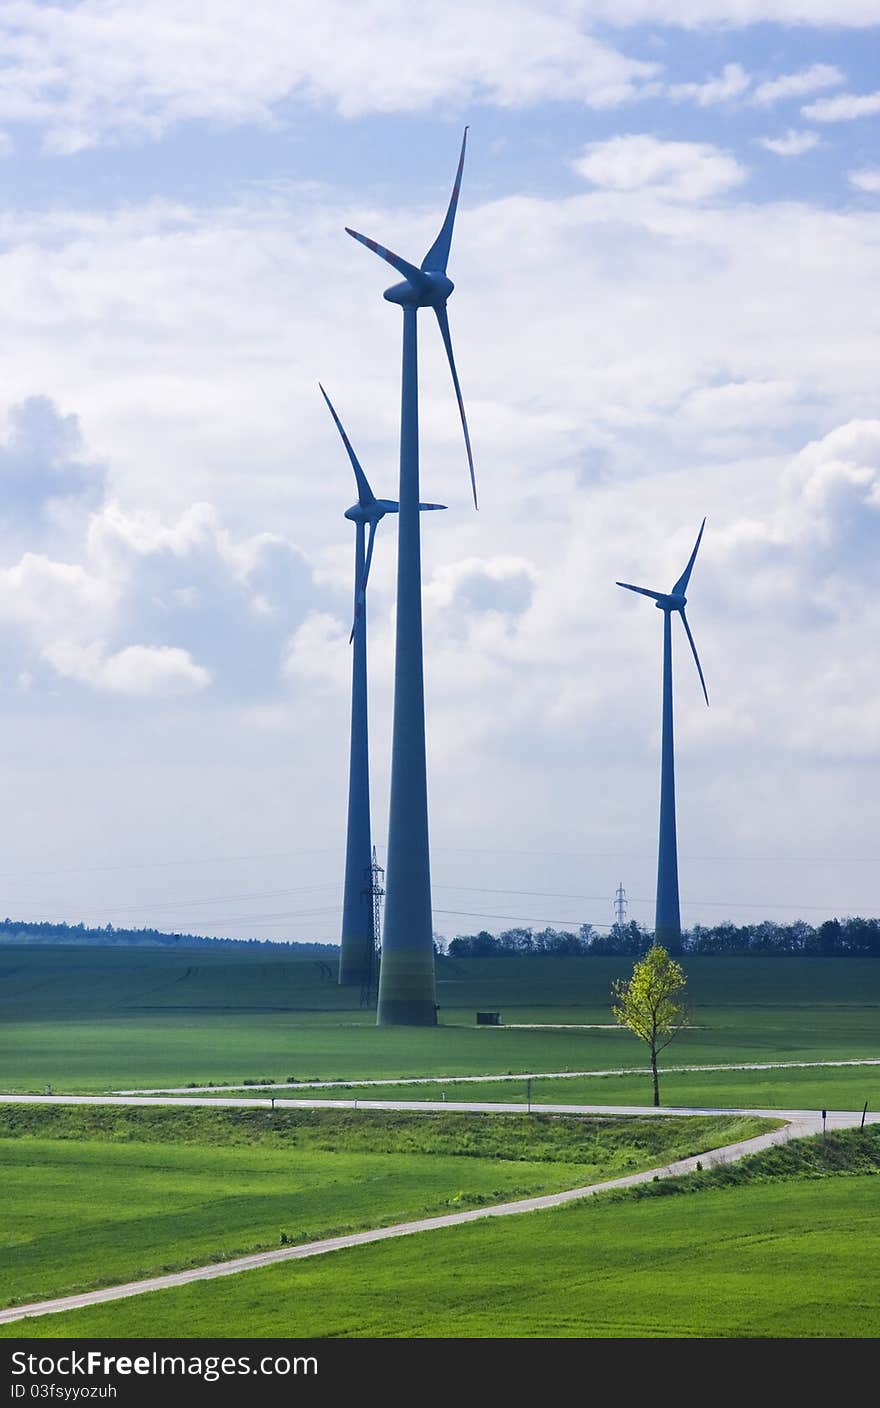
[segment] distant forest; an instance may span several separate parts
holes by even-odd
[[[880,918],[827,919],[816,928],[801,920],[786,925],[768,921],[742,926],[727,923],[711,927],[697,926],[683,933],[680,945],[666,945],[679,954],[712,955],[880,957]],[[474,935],[457,935],[445,948],[450,957],[493,957],[541,955],[559,956],[574,955],[642,955],[652,945],[652,934],[633,921],[626,925],[613,927],[609,933],[598,933],[589,925],[584,925],[576,932],[546,928],[537,932],[529,928],[514,928],[495,936],[484,931]]]
[[[742,926],[727,923],[711,927],[697,926],[683,933],[681,945],[667,945],[678,954],[712,955],[880,957],[880,919],[855,917],[827,920],[815,928],[802,920],[783,925],[768,921]],[[88,927],[82,924],[20,921],[7,918],[0,922],[0,944],[126,946],[278,951],[300,954],[338,954],[338,945],[328,943],[215,938],[187,933],[169,933],[149,928]],[[511,928],[496,936],[485,931],[469,935],[458,935],[446,943],[435,944],[436,950],[451,957],[562,956],[640,956],[652,943],[652,933],[634,921],[601,934],[588,924],[574,930]]]
[[[163,947],[247,949],[295,951],[299,954],[330,953],[338,952],[338,945],[315,942],[287,942],[244,939],[214,938],[184,933],[168,933],[149,928],[131,929],[117,928],[110,924],[99,928],[91,928],[81,924],[19,921],[8,918],[0,922],[0,944],[45,945],[57,944],[70,945]]]

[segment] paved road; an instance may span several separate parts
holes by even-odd
[[[252,1083],[247,1089],[285,1090],[438,1084],[493,1082],[523,1082],[527,1080],[563,1079],[651,1074],[650,1068],[629,1067],[598,1070],[505,1074],[428,1076],[407,1078],[328,1080]],[[664,1074],[675,1073],[791,1069],[880,1065],[880,1057],[835,1060],[664,1066]],[[232,1085],[223,1085],[146,1088],[113,1091],[117,1095],[193,1094],[200,1090],[221,1092],[243,1089],[243,1082]]]
[[[524,1102],[483,1102],[366,1100],[361,1098],[349,1100],[328,1100],[312,1097],[274,1102],[276,1111],[288,1107],[395,1111],[402,1112],[450,1112],[504,1114],[533,1112],[539,1114],[674,1116],[703,1115],[752,1115],[782,1120],[806,1127],[809,1134],[821,1127],[820,1113],[815,1110],[798,1110],[736,1107],[693,1107],[580,1104],[528,1104]],[[142,1095],[26,1095],[0,1093],[0,1104],[120,1106],[124,1107],[273,1108],[272,1097],[222,1097]],[[861,1121],[862,1111],[828,1111],[828,1128],[849,1127]],[[880,1112],[866,1115],[866,1123],[880,1122]]]
[[[656,1116],[679,1114],[758,1114],[785,1119],[788,1123],[775,1131],[643,1172],[558,1193],[379,1228],[244,1257],[83,1293],[0,1310],[0,1324],[125,1298],[195,1281],[213,1279],[276,1263],[319,1255],[341,1249],[466,1223],[489,1217],[499,1217],[556,1207],[608,1190],[693,1171],[699,1157],[706,1167],[728,1162],[790,1139],[816,1133],[822,1128],[821,1117],[815,1112],[743,1111],[583,1105],[541,1107],[541,1112],[593,1114],[645,1114]],[[183,1100],[163,1101],[159,1098],[47,1096],[41,1097],[5,1097],[0,1103],[147,1105],[270,1105],[269,1100]],[[438,1102],[416,1102],[415,1108],[445,1111],[451,1108],[477,1112],[506,1113],[526,1106],[472,1104],[452,1106]],[[862,1112],[829,1112],[828,1125],[839,1128],[859,1124]],[[368,1108],[412,1111],[414,1102],[368,1102]],[[867,1116],[870,1123],[880,1122],[880,1114]],[[296,1102],[318,1105],[325,1101]],[[341,1102],[331,1102],[336,1109]]]
[[[356,1099],[344,1100],[313,1097],[272,1102],[272,1097],[222,1097],[142,1095],[26,1095],[0,1093],[0,1104],[61,1105],[83,1105],[137,1107],[257,1108],[281,1110],[288,1107],[416,1112],[450,1112],[501,1114],[519,1113],[593,1115],[684,1116],[693,1115],[756,1115],[810,1126],[809,1133],[822,1125],[817,1110],[799,1110],[735,1107],[701,1107],[649,1106],[571,1103],[540,1104],[521,1102],[464,1102],[428,1100],[406,1101]],[[828,1128],[848,1127],[862,1120],[862,1111],[828,1111]],[[880,1114],[867,1113],[867,1123],[880,1122]]]

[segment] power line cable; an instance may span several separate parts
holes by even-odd
[[[315,848],[288,848],[282,851],[253,853],[238,855],[203,856],[101,865],[83,865],[0,872],[0,879],[19,878],[34,876],[69,875],[185,867],[215,864],[229,864],[278,859],[290,861],[298,856],[313,855],[336,855],[341,852],[338,846]],[[623,850],[611,852],[574,851],[447,846],[435,844],[432,848],[435,852],[481,855],[548,856],[580,860],[608,860],[631,859],[656,861],[656,852],[632,852]],[[880,857],[862,856],[732,856],[705,856],[680,853],[681,862],[723,864],[861,864],[880,865]],[[377,843],[377,850],[385,850],[384,845]]]

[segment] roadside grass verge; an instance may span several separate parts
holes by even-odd
[[[868,1125],[864,1130],[850,1129],[789,1141],[729,1164],[715,1163],[708,1156],[706,1167],[691,1174],[600,1193],[598,1198],[616,1201],[697,1194],[708,1189],[741,1187],[759,1183],[777,1182],[782,1179],[815,1180],[844,1177],[858,1177],[880,1173],[880,1125]]]

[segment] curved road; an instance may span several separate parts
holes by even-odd
[[[13,1307],[0,1311],[0,1324],[87,1306],[202,1280],[213,1279],[284,1261],[301,1259],[349,1247],[471,1222],[487,1217],[506,1216],[560,1206],[608,1189],[623,1187],[694,1171],[698,1159],[710,1166],[732,1161],[787,1140],[820,1132],[823,1120],[815,1111],[788,1111],[685,1109],[623,1106],[574,1105],[568,1106],[540,1106],[540,1113],[673,1115],[678,1114],[756,1114],[788,1121],[777,1130],[646,1171],[566,1191],[354,1233],[136,1281],[69,1296]],[[197,1098],[164,1100],[156,1097],[0,1096],[0,1103],[133,1105],[252,1106],[271,1108],[270,1099],[206,1100]],[[525,1105],[456,1104],[435,1102],[355,1102],[357,1108],[392,1110],[473,1111],[483,1113],[509,1113],[528,1109]],[[862,1112],[829,1112],[828,1124],[839,1129],[860,1123]],[[294,1101],[295,1105],[346,1107],[346,1102]],[[868,1122],[880,1122],[880,1115],[868,1115]]]

